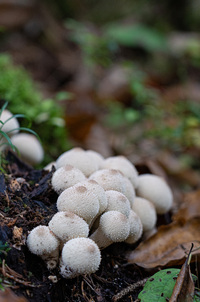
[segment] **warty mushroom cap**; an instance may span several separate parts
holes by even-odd
[[[120,192],[124,194],[125,190],[124,182],[123,181],[124,177],[121,173],[120,171],[113,169],[102,169],[93,173],[89,178],[94,180],[101,186],[102,186],[105,191],[110,190],[115,190]]]
[[[129,235],[125,241],[126,243],[131,244],[132,244],[138,241],[141,237],[143,232],[143,228],[142,223],[139,216],[132,210],[131,209],[129,216],[128,220],[129,220],[130,227],[130,231]]]
[[[0,119],[5,124],[3,125],[1,130],[8,134],[10,136],[11,136],[19,132],[18,127],[19,129],[19,125],[20,126],[18,121],[17,118],[13,117],[13,115],[9,110],[5,109],[1,112]],[[14,131],[11,131],[12,130]]]
[[[124,241],[128,237],[130,230],[130,225],[127,217],[123,214],[118,211],[110,211],[103,213],[100,218],[99,227],[91,234],[89,238],[95,241],[99,247],[101,249],[105,248],[111,244],[115,242],[120,242]]]
[[[80,275],[87,274],[95,273],[98,269],[101,261],[101,254],[99,249],[96,243],[92,240],[88,238],[75,238],[68,241],[64,246],[62,250],[61,260],[60,267],[60,272],[63,277],[68,279],[76,277]]]
[[[41,144],[37,138],[33,135],[28,133],[19,133],[11,137],[12,144],[16,147],[19,152],[22,159],[26,162],[30,164],[36,164],[40,163],[43,159],[44,155],[44,151]]]
[[[136,188],[138,184],[138,172],[135,167],[125,156],[121,155],[117,156],[115,156],[109,157],[105,159],[102,165],[102,169],[114,169],[118,170],[128,178],[131,182],[134,188]]]
[[[89,231],[89,227],[85,220],[82,219],[82,218],[75,214],[69,211],[65,211],[65,212],[61,211],[56,213],[49,222],[49,229],[64,243],[71,239],[79,237],[88,237]]]
[[[152,230],[156,225],[157,220],[157,216],[155,208],[153,204],[153,203],[146,199],[141,197],[136,197],[135,200],[134,204],[132,206],[132,210],[139,216],[143,226],[143,231],[146,232]]]
[[[78,183],[73,186],[63,191],[59,196],[57,200],[57,207],[58,211],[70,211],[81,217],[89,224],[90,224],[99,211],[99,201],[98,197],[94,194],[93,190],[87,188],[87,186],[83,184],[79,183]]]
[[[54,234],[49,228],[48,226],[39,225],[33,229],[32,229],[27,238],[27,245],[29,249],[32,253],[37,255],[41,257],[47,264],[48,269],[52,269],[55,268],[58,261],[59,253],[59,247],[60,243],[56,236]]]
[[[91,158],[93,160],[97,163],[97,168],[98,170],[101,169],[102,165],[104,161],[104,157],[99,153],[93,150],[86,150],[86,152]]]
[[[156,209],[157,214],[163,214],[169,211],[171,208],[173,201],[173,197],[172,192],[170,188],[164,179],[159,176],[151,174],[142,174],[138,177],[139,181],[138,186],[136,190],[136,194],[138,197],[142,197],[152,202],[154,205]]]
[[[131,206],[130,208],[130,203],[126,196],[120,192],[113,190],[110,190],[106,191],[107,200],[108,204],[106,210],[106,212],[111,211],[118,211],[125,215],[127,217],[128,217],[130,212]]]
[[[94,172],[98,169],[98,167],[96,161],[89,156],[86,152],[86,151],[81,148],[76,147],[65,152],[58,157],[56,161],[56,169],[57,169],[68,164],[69,164],[77,168],[82,171],[85,176],[88,177]]]
[[[82,171],[75,167],[71,165],[66,165],[57,169],[54,173],[51,180],[52,186],[55,191],[59,194],[60,194],[66,189],[74,185],[79,182],[86,180],[86,178]]]

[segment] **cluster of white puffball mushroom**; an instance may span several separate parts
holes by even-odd
[[[19,133],[20,125],[17,119],[9,110],[5,109],[1,113],[0,117],[1,125],[1,130],[7,134],[9,136],[12,143],[15,147],[19,153],[19,155],[26,163],[34,165],[39,163],[42,162],[44,155],[44,151],[42,146],[40,142],[35,135],[28,133],[20,132]],[[6,147],[10,145],[9,144],[8,145],[4,136],[0,136],[0,152],[6,149]]]
[[[31,252],[42,257],[47,264],[48,269],[52,269],[59,265],[60,269],[60,274],[65,278],[73,278],[79,275],[95,273],[98,269],[101,261],[101,250],[116,242],[125,242],[129,244],[133,244],[139,240],[145,232],[151,232],[156,226],[157,218],[157,214],[163,214],[169,211],[172,205],[173,199],[171,190],[167,183],[160,177],[152,174],[145,174],[139,175],[134,165],[125,156],[114,156],[105,158],[95,151],[78,148],[73,148],[60,155],[54,163],[56,169],[52,177],[52,187],[58,193],[57,206],[58,212],[54,215],[47,226],[38,226],[29,233],[27,240],[28,247]]]

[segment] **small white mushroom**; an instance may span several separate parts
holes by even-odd
[[[101,249],[105,248],[115,242],[121,242],[125,240],[126,240],[129,235],[130,231],[130,226],[128,218],[124,215],[118,211],[108,211],[101,215],[100,219],[99,226],[90,236],[89,238],[95,241],[99,247]]]
[[[54,173],[51,181],[53,189],[59,194],[60,194],[66,189],[74,185],[79,182],[86,180],[86,178],[82,171],[75,167],[71,165],[65,165],[65,166],[58,168]]]
[[[86,152],[92,159],[93,160],[97,163],[97,169],[101,169],[102,167],[102,165],[104,161],[104,157],[99,153],[93,150],[86,150]]]
[[[143,231],[146,232],[150,231],[151,230],[155,227],[157,220],[157,216],[155,208],[153,204],[153,203],[146,199],[141,197],[136,197],[135,200],[134,204],[132,206],[132,210],[140,217],[143,227]]]
[[[26,162],[30,164],[36,164],[40,163],[43,159],[44,155],[44,151],[41,144],[38,139],[34,135],[27,133],[20,133],[13,136],[12,136],[11,140],[13,144],[17,149],[19,152],[22,159]]]
[[[127,217],[129,216],[131,207],[130,208],[130,203],[126,196],[120,192],[113,190],[109,190],[105,192],[107,193],[106,194],[108,203],[106,210],[106,212],[111,211],[118,211],[125,215]]]
[[[154,205],[158,214],[163,214],[167,212],[171,209],[173,201],[173,197],[172,192],[170,188],[163,178],[160,177],[156,175],[150,174],[143,174],[138,177],[139,181],[138,186],[136,190],[136,194],[138,197],[142,197],[152,202]]]
[[[82,171],[85,176],[87,177],[89,176],[98,169],[98,167],[96,161],[87,154],[86,151],[81,148],[76,147],[65,152],[58,157],[56,161],[56,169],[57,169],[68,164],[73,166],[77,168]]]
[[[59,247],[60,243],[52,231],[50,231],[49,227],[40,225],[31,230],[27,238],[27,245],[29,249],[32,253],[37,255],[41,257],[46,263],[48,269],[54,269],[56,266],[58,261],[59,255]]]
[[[87,274],[95,273],[98,269],[101,261],[101,254],[99,248],[95,242],[88,238],[75,238],[68,241],[64,246],[62,252],[60,266],[60,272],[63,277],[68,279],[70,278],[74,278],[80,275]]]
[[[10,136],[11,136],[19,132],[18,127],[19,129],[19,125],[20,126],[18,121],[9,110],[5,109],[1,114],[0,116],[0,120],[4,123],[4,125],[0,124],[0,126],[2,126],[1,130],[8,134]]]
[[[88,189],[86,185],[79,183],[78,183],[73,186],[63,191],[59,196],[57,200],[57,207],[58,211],[70,211],[81,217],[89,224],[93,221],[94,217],[96,217],[99,211],[99,200],[97,196],[91,189]]]
[[[89,227],[87,223],[82,218],[75,214],[69,211],[64,212],[62,211],[56,213],[49,222],[49,229],[63,242],[61,243],[66,243],[68,240],[79,237],[88,237],[89,231]]]
[[[141,237],[143,232],[143,228],[142,223],[138,215],[132,210],[131,209],[129,216],[130,232],[128,237],[125,241],[126,243],[131,244],[132,244],[138,241]]]
[[[102,165],[102,169],[115,169],[121,171],[131,182],[134,188],[136,188],[138,184],[138,173],[134,165],[125,157],[121,155],[117,156],[115,156],[105,159]]]
[[[125,186],[123,180],[124,180],[124,176],[122,175],[120,171],[113,169],[102,169],[93,173],[89,178],[94,180],[101,186],[102,186],[105,191],[110,190],[115,190],[120,192],[124,194],[125,190]]]

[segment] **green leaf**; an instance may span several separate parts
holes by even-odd
[[[158,272],[148,279],[143,289],[138,296],[138,297],[141,301],[142,302],[165,302],[171,297],[174,286],[177,278],[180,271],[180,269],[176,269],[172,268],[173,269],[168,269],[162,270]]]

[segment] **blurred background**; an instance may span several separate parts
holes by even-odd
[[[25,114],[31,121],[31,127],[40,136],[45,152],[43,165],[55,159],[63,152],[74,146],[96,150],[106,157],[112,155],[123,154],[146,171],[150,170],[159,174],[167,174],[179,180],[184,180],[184,188],[199,186],[200,118],[200,21],[199,14],[200,0],[164,0],[160,2],[153,0],[96,1],[92,0],[51,0],[47,1],[31,0],[0,0],[0,106],[9,101],[8,109],[14,114],[19,113]],[[21,124],[26,126],[26,120],[22,120]]]

